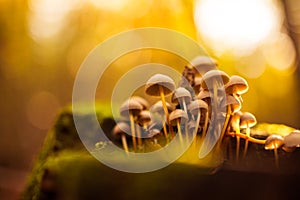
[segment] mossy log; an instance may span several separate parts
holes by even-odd
[[[275,169],[273,152],[264,150],[264,145],[250,144],[247,159],[237,165],[231,160],[235,150],[235,139],[228,137],[232,144],[228,151],[222,154],[225,158],[221,166],[213,165],[213,170],[182,161],[173,163],[167,167],[157,171],[140,174],[134,174],[117,171],[102,164],[92,156],[83,146],[74,125],[72,112],[68,109],[61,112],[54,127],[50,131],[30,176],[23,194],[22,199],[145,199],[230,199],[291,199],[300,194],[297,187],[300,176],[300,153],[299,149],[289,154],[279,149],[280,169]],[[106,116],[97,114],[100,123],[105,132],[110,132],[115,122]],[[265,138],[269,133],[268,126],[277,126],[265,124],[254,130],[253,134],[257,133],[258,137]],[[89,123],[89,114],[82,114],[83,123],[88,126],[87,131],[98,127]],[[98,140],[97,135],[91,134],[94,140]]]

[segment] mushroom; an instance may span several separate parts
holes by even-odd
[[[143,110],[148,110],[150,106],[147,100],[139,96],[131,96],[130,99],[133,100],[134,100],[138,102],[143,106]]]
[[[163,119],[163,117],[165,114],[165,113],[162,101],[161,100],[157,102],[150,108],[150,112],[154,113],[158,113]],[[174,110],[171,105],[167,102],[166,101],[166,106],[169,114],[171,112]],[[163,124],[163,128],[164,134],[166,138],[167,140],[168,138],[168,137],[166,125],[165,123],[161,123]]]
[[[247,92],[249,88],[247,81],[243,78],[239,76],[235,75],[233,75],[232,77],[231,75],[229,82],[226,84],[225,89],[226,93],[229,94],[233,95],[235,97],[242,103],[243,101],[241,95]]]
[[[190,66],[194,69],[196,77],[202,75],[200,74],[205,74],[207,72],[211,70],[216,69],[217,65],[217,62],[213,59],[207,56],[197,56],[191,61]]]
[[[148,130],[148,136],[147,134],[148,139],[146,141],[146,149],[149,151],[155,151],[162,148],[162,146],[158,143],[158,139],[161,135],[161,133],[159,129],[153,128]]]
[[[192,101],[189,105],[188,107],[189,111],[192,115],[193,116],[197,116],[196,120],[195,135],[197,134],[199,123],[200,125],[200,117],[202,112],[206,112],[205,113],[206,118],[208,118],[208,106],[206,102],[198,99],[199,100]],[[206,131],[207,124],[208,123],[205,123],[204,128]],[[202,137],[203,139],[204,132],[202,133]],[[207,122],[207,121],[208,120],[204,121]]]
[[[236,163],[240,162],[239,161],[239,157],[240,145],[240,135],[239,137],[240,131],[240,117],[244,114],[240,111],[237,112],[233,114],[235,115],[233,115],[230,124],[231,122],[231,125],[237,134],[236,135]]]
[[[129,117],[131,129],[132,139],[133,145],[133,149],[136,150],[136,143],[135,126],[134,119],[141,111],[143,107],[139,102],[133,99],[129,99],[122,104],[120,108],[120,115],[127,118]],[[137,136],[140,137],[142,136]]]
[[[206,102],[208,106],[208,110],[207,111],[204,119],[204,123],[202,133],[202,139],[205,135],[207,130],[208,124],[209,119],[211,115],[211,97],[209,91],[205,90],[201,90],[198,95],[197,98],[197,99],[202,100]]]
[[[161,74],[155,74],[146,82],[145,91],[148,95],[152,96],[161,97],[162,103],[166,117],[167,122],[169,126],[171,133],[172,131],[171,126],[169,120],[169,114],[166,103],[165,96],[170,94],[174,91],[175,87],[175,84],[173,80],[169,77],[165,75]]]
[[[248,138],[250,135],[250,128],[254,126],[257,122],[255,116],[252,114],[248,112],[244,112],[242,116],[240,118],[240,128],[246,129],[246,134],[247,138],[245,140],[245,144],[243,158],[245,159],[247,153],[248,145]]]
[[[129,152],[126,138],[126,134],[130,132],[130,128],[128,124],[124,122],[120,122],[116,124],[112,131],[112,134],[116,140],[121,139],[124,151],[127,153]]]
[[[283,147],[281,148],[287,152],[291,152],[295,150],[297,148],[295,147],[300,147],[300,131],[298,130],[294,130],[294,131],[284,137]]]
[[[232,113],[238,112],[241,108],[241,104],[234,96],[230,95],[226,95],[226,97],[221,101],[221,105],[227,108],[226,111],[226,116],[224,124],[222,130],[220,140],[221,142],[223,137],[224,136],[229,124],[231,116],[234,114]]]
[[[194,85],[193,88],[196,96],[197,95],[198,95],[200,91],[202,78],[200,77],[195,77],[194,81]]]
[[[279,162],[277,149],[281,147],[283,144],[284,140],[282,136],[273,134],[269,136],[268,136],[265,143],[265,149],[268,150],[274,150],[275,162],[276,167],[279,168]]]
[[[138,138],[138,144],[141,149],[142,147],[142,140],[140,126],[138,125],[141,125],[145,131],[147,129],[147,125],[151,122],[151,119],[150,112],[146,110],[143,110],[138,114],[137,118],[136,122],[137,121],[136,127]]]
[[[174,93],[172,95],[172,103],[177,103],[181,105],[179,106],[183,105],[183,109],[187,114],[187,104],[189,104],[192,98],[190,92],[186,89],[182,87],[178,87],[180,88],[175,89]]]
[[[170,114],[170,121],[171,125],[177,126],[179,138],[179,140],[183,148],[183,139],[181,129],[180,123],[182,123],[186,124],[186,123],[188,120],[188,116],[186,112],[180,109],[177,109],[173,111]]]
[[[211,70],[207,72],[202,76],[202,80],[201,85],[204,90],[208,90],[212,91],[213,95],[212,97],[213,101],[214,112],[215,114],[217,113],[218,105],[217,106],[218,100],[217,101],[218,95],[218,89],[222,87],[223,87],[223,85],[227,84],[229,80],[229,76],[224,72],[220,70]]]

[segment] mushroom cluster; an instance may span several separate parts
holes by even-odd
[[[247,81],[240,76],[235,75],[229,76],[223,71],[216,69],[217,63],[209,57],[200,56],[192,61],[190,65],[185,66],[181,79],[177,86],[173,80],[169,76],[161,74],[154,74],[145,84],[145,93],[151,98],[157,98],[158,101],[151,106],[146,99],[136,96],[131,97],[120,106],[120,114],[122,118],[116,125],[112,132],[113,137],[123,148],[127,152],[135,152],[140,153],[152,151],[159,149],[168,144],[177,134],[182,147],[193,142],[201,144],[206,135],[215,133],[208,133],[208,127],[211,125],[217,127],[215,130],[220,132],[216,146],[224,148],[226,144],[225,138],[235,137],[236,143],[235,161],[239,163],[240,153],[241,139],[245,139],[243,154],[243,158],[246,158],[248,147],[249,142],[265,145],[265,150],[274,150],[275,160],[276,165],[279,166],[277,149],[281,147],[288,152],[293,151],[296,147],[300,147],[300,132],[296,131],[285,137],[275,135],[271,135],[265,140],[254,138],[251,134],[251,128],[257,123],[254,115],[248,112],[241,112],[243,100],[241,95],[247,92],[249,87]],[[166,101],[166,96],[170,96],[170,102]],[[214,116],[216,120],[212,120]],[[222,118],[225,120],[217,120]]]

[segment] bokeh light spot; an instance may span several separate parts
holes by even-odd
[[[56,96],[51,93],[47,91],[40,91],[32,96],[28,102],[26,107],[26,111],[27,117],[30,123],[36,127],[40,129],[45,130],[49,129],[53,124],[53,121],[57,112],[61,105],[60,104]]]

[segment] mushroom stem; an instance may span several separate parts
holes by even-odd
[[[248,142],[249,144],[248,139],[248,138],[250,135],[250,129],[248,124],[246,130],[246,134],[247,138],[245,140],[245,145],[244,149],[243,158],[244,160],[246,158],[248,147]]]
[[[168,141],[168,136],[167,132],[166,123],[163,122],[163,129],[164,135],[166,139],[167,144],[169,140]]]
[[[239,123],[240,125],[240,121],[241,120],[237,119],[235,128],[236,130],[236,163],[239,163],[239,159],[240,145],[240,135],[239,137],[240,133],[240,128]]]
[[[183,137],[182,136],[180,123],[178,119],[176,120],[178,132],[179,138],[180,143],[182,148],[183,148]]]
[[[186,143],[188,146],[189,142],[189,136],[188,133],[189,135],[188,130],[187,123],[185,123],[185,129]]]
[[[187,110],[186,102],[184,98],[182,98],[182,102],[183,106],[185,112],[188,113]]]
[[[195,137],[195,145],[197,145],[197,134],[199,126],[200,120],[200,110],[197,115],[196,123],[195,130],[193,134],[193,137]]]
[[[202,132],[201,140],[203,140],[206,134],[207,130],[209,116],[207,115],[209,114],[207,109],[206,113],[204,125]]]
[[[133,115],[131,111],[129,111],[130,122],[131,130],[132,137],[133,147],[134,151],[136,151],[136,142],[135,127]]]
[[[230,136],[234,136],[232,137],[236,136],[240,136],[239,137],[244,139],[248,139],[248,141],[253,143],[260,144],[265,144],[266,140],[262,140],[254,138],[250,136],[249,137],[244,134],[239,133],[235,133],[231,132],[232,133],[226,133]]]
[[[126,139],[126,137],[123,133],[121,137],[121,138],[124,151],[125,151],[127,155],[129,151],[128,152],[128,147]]]
[[[164,93],[163,89],[161,85],[159,85],[159,89],[161,98],[164,111],[166,116],[166,120],[168,124],[169,128],[169,130],[172,134],[173,135],[172,127],[169,120],[169,115],[167,107]]]
[[[231,113],[231,108],[229,104],[227,107],[227,109],[226,116],[223,127],[222,128],[222,129],[219,141],[219,147],[221,146],[223,138],[225,134],[227,127],[227,125],[229,122],[230,117]]]
[[[137,133],[138,145],[140,149],[142,146],[142,140],[140,127],[137,123],[136,125],[136,129]]]
[[[279,163],[278,152],[277,148],[274,148],[275,164],[277,169],[279,169]]]
[[[240,136],[237,135],[236,138],[236,163],[239,163],[239,158],[240,144]]]

